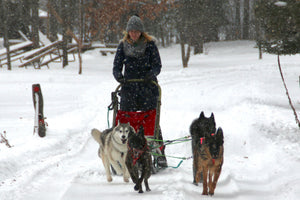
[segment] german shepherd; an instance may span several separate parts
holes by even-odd
[[[94,129],[91,132],[93,137],[99,144],[98,156],[101,158],[105,169],[108,183],[112,181],[112,178],[110,169],[111,165],[118,175],[124,174],[123,175],[124,182],[129,182],[129,178],[130,176],[128,171],[126,167],[125,160],[127,153],[127,147],[128,137],[130,133],[135,133],[134,128],[128,123],[125,124],[119,123],[116,127],[104,130],[103,132],[98,131],[100,130]]]
[[[202,195],[214,195],[214,191],[216,187],[218,179],[220,175],[223,163],[223,155],[224,149],[223,145],[224,141],[223,136],[223,131],[219,127],[216,133],[216,126],[214,116],[212,112],[210,118],[206,118],[202,111],[199,117],[193,121],[190,127],[190,133],[192,137],[192,141],[193,161],[193,173],[194,179],[193,181],[196,186],[198,183],[203,181],[203,190]],[[209,178],[208,185],[207,182],[207,178]],[[207,191],[209,187],[209,192]]]
[[[129,138],[128,139],[128,151],[126,159],[126,165],[129,172],[132,180],[135,185],[134,190],[139,191],[139,193],[143,193],[142,186],[142,182],[144,179],[145,188],[146,186],[146,191],[151,191],[149,187],[148,180],[150,178],[151,174],[152,159],[149,148],[147,142],[147,141],[144,135],[144,131],[143,126],[141,126],[138,131],[137,133],[130,134]],[[141,175],[139,178],[139,171]]]

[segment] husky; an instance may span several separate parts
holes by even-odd
[[[217,131],[216,130],[215,120],[214,118],[213,112],[209,118],[205,117],[202,111],[199,117],[193,121],[190,127],[190,131],[192,138],[193,164],[193,168],[194,184],[198,185],[199,182],[203,182],[203,190],[202,195],[214,195],[214,191],[216,187],[222,169],[223,161],[224,148],[223,146],[224,140],[222,128],[219,127]],[[209,180],[207,184],[207,179]]]
[[[117,127],[107,129],[102,132],[96,129],[92,129],[91,134],[93,137],[99,144],[98,156],[101,158],[106,172],[107,181],[110,182],[112,181],[111,170],[110,172],[110,167],[112,167],[118,175],[124,174],[123,175],[124,182],[129,182],[130,175],[128,171],[126,166],[125,161],[127,154],[128,148],[127,150],[128,135],[135,132],[134,128],[128,123],[122,124],[124,123],[118,123]]]
[[[132,181],[135,183],[134,190],[138,191],[139,193],[143,193],[142,186],[142,181],[144,180],[145,187],[147,192],[151,191],[149,187],[148,180],[150,178],[151,174],[152,159],[149,148],[147,142],[147,141],[144,135],[144,131],[143,126],[141,126],[136,134],[130,134],[128,141],[128,153],[126,159],[126,165],[130,174]]]

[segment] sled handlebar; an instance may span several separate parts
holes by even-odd
[[[131,80],[127,80],[126,83],[142,82],[144,82],[144,79],[129,79]],[[151,81],[150,83],[156,85],[158,88],[159,92],[159,96],[161,96],[161,89],[160,85],[156,82],[155,81]],[[115,92],[118,92],[120,89],[124,84],[122,83],[120,83],[116,89]]]

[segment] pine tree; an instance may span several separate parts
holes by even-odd
[[[261,43],[264,50],[269,53],[281,55],[292,54],[300,53],[300,24],[299,20],[300,2],[297,0],[286,0],[285,2],[271,1],[259,1],[256,7],[256,16],[259,20],[261,22],[261,26],[264,32],[264,37]]]

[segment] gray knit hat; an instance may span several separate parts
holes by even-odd
[[[132,30],[137,30],[141,32],[144,32],[144,27],[143,23],[139,17],[134,15],[135,16],[132,16],[129,20],[127,24],[126,31],[128,32]]]

